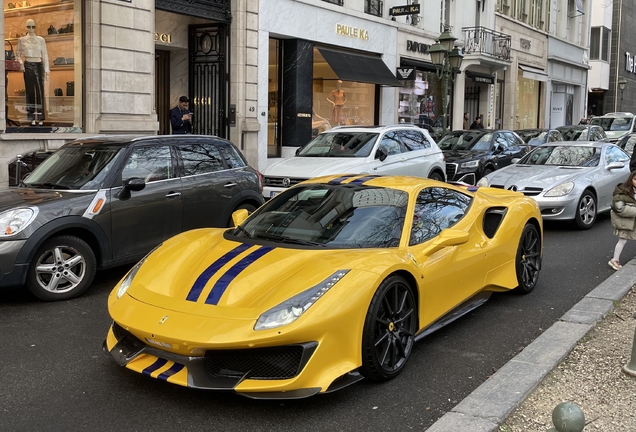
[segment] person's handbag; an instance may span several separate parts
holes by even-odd
[[[63,92],[62,88],[55,88],[54,91],[54,96],[63,96]]]
[[[57,29],[52,25],[50,25],[47,31],[49,35],[56,34],[58,33]]]
[[[63,57],[57,57],[57,58],[53,60],[53,65],[65,65],[66,63],[66,59]]]
[[[66,83],[66,96],[74,96],[74,81],[70,81]]]
[[[15,54],[12,43],[7,39],[5,39],[5,43],[8,43],[10,47],[11,48],[7,50],[5,46],[5,60],[15,60]]]

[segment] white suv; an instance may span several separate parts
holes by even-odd
[[[591,124],[601,126],[604,130],[607,136],[609,142],[616,143],[621,138],[626,135],[636,131],[636,118],[633,113],[627,112],[615,112],[611,113],[608,113],[602,116],[591,118]]]
[[[334,174],[408,175],[446,181],[445,166],[443,153],[426,130],[413,125],[393,125],[389,126],[342,126],[333,128],[320,134],[306,145],[299,149],[294,157],[274,162],[264,171],[264,185],[263,194],[265,198],[269,198],[291,186],[310,178]]]

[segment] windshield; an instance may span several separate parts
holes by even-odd
[[[291,188],[271,199],[234,231],[234,235],[285,243],[322,247],[345,248],[377,248],[398,247],[401,238],[408,199],[406,192],[393,189],[355,185],[310,184]]]
[[[591,120],[591,125],[598,125],[602,127],[605,131],[629,131],[632,127],[633,117],[596,117]]]
[[[588,141],[588,128],[575,128],[577,129],[571,128],[557,128],[561,133],[564,141]]]
[[[600,159],[601,149],[597,147],[569,146],[540,146],[520,160],[518,164],[533,165],[550,165],[580,167],[587,167],[598,166]]]
[[[378,136],[378,133],[364,132],[352,132],[340,131],[342,132],[326,133],[320,134],[300,150],[297,156],[312,157],[365,157],[369,156]]]
[[[534,130],[519,130],[516,131],[526,144],[537,144],[544,143],[548,131]]]
[[[462,132],[464,133],[446,135],[437,145],[443,150],[466,150],[479,151],[490,150],[493,133],[467,132]]]
[[[112,166],[112,162],[120,147],[101,146],[97,147],[72,146],[63,147],[48,158],[31,173],[22,184],[27,187],[43,187],[55,189],[88,190],[99,189]]]

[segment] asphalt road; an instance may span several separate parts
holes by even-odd
[[[193,431],[243,431],[424,430],[453,407],[565,313],[571,306],[614,272],[607,265],[616,240],[612,234],[608,216],[601,216],[594,229],[580,232],[565,224],[547,224],[545,231],[544,263],[537,289],[529,295],[495,294],[485,305],[417,343],[405,371],[392,382],[377,384],[363,381],[336,393],[295,401],[255,401],[229,393],[219,393],[191,390],[148,378],[120,367],[101,351],[101,346],[110,322],[105,301],[110,290],[128,269],[120,268],[99,273],[93,286],[83,298],[57,303],[40,303],[22,291],[0,291],[0,431],[147,431],[170,430]],[[627,242],[622,261],[626,262],[636,255],[636,242]]]

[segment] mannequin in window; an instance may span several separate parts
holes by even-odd
[[[44,118],[44,101],[43,97],[44,89],[44,81],[49,79],[50,72],[46,44],[44,38],[35,34],[35,23],[33,19],[28,19],[26,22],[27,35],[19,38],[17,49],[17,59],[24,74],[27,112],[28,119],[31,120],[31,125],[42,125]]]
[[[336,84],[336,88],[330,92],[327,98],[328,101],[333,104],[332,117],[332,123],[339,125],[344,124],[344,115],[343,110],[347,97],[344,90],[342,90],[342,81],[338,80]]]

